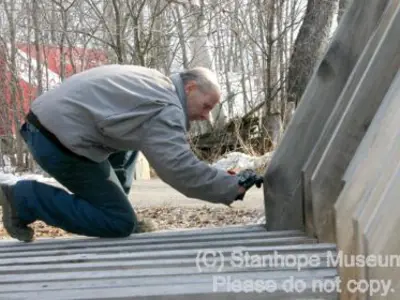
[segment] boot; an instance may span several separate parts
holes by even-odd
[[[21,222],[16,213],[12,200],[12,186],[5,184],[0,184],[0,205],[2,208],[2,219],[3,225],[5,229],[11,237],[25,242],[30,242],[34,240],[34,230]]]

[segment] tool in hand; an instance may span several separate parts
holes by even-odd
[[[263,177],[259,176],[254,170],[250,169],[245,169],[236,173],[234,170],[228,170],[227,172],[232,175],[236,175],[239,179],[239,180],[238,184],[244,188],[245,192],[238,195],[235,200],[243,200],[246,191],[252,187],[254,184],[258,188],[262,187],[263,181]]]

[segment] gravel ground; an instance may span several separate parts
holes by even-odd
[[[145,218],[151,220],[154,226],[156,231],[161,230],[192,228],[222,227],[225,225],[243,225],[259,223],[261,218],[264,216],[264,211],[260,209],[247,209],[222,207],[211,207],[206,205],[202,207],[140,207],[135,208],[139,219]],[[30,225],[35,229],[35,238],[46,237],[55,237],[72,236],[63,230],[46,225],[44,222],[38,221]],[[3,228],[2,223],[0,223],[0,239],[11,239]]]

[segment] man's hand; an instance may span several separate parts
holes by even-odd
[[[246,169],[241,171],[236,175],[239,177],[239,185],[245,188],[247,190],[246,191],[254,185],[255,185],[259,188],[260,188],[263,182],[263,177],[259,176],[254,170],[250,169]]]
[[[237,200],[243,200],[243,198],[248,189],[255,185],[259,188],[260,188],[263,183],[263,177],[259,176],[254,170],[250,169],[246,169],[241,171],[236,175],[239,177],[239,186],[243,189],[240,189],[244,192],[239,192],[239,194],[236,199]]]
[[[246,169],[237,173],[233,170],[228,170],[228,173],[232,175],[236,175],[239,179],[238,186],[239,184],[238,195],[235,200],[243,200],[244,196],[248,189],[249,189],[254,185],[256,185],[259,189],[263,183],[263,177],[259,176],[254,170],[250,169]]]

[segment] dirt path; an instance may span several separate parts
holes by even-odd
[[[220,204],[216,204],[196,199],[188,198],[165,183],[159,179],[151,179],[149,180],[138,180],[133,182],[131,191],[129,197],[134,207],[157,207],[161,206],[178,207],[202,207],[205,205],[208,207],[225,207]],[[231,206],[235,208],[248,209],[264,209],[263,194],[263,189],[261,188],[252,187],[247,193],[243,201],[237,201]],[[57,186],[61,186],[53,179],[45,178],[46,177],[30,176],[28,174],[25,178],[30,179],[34,179]]]
[[[201,207],[205,206],[212,207],[221,207],[221,205],[195,199],[188,198],[175,190],[165,183],[158,179],[153,179],[149,180],[144,180],[134,181],[129,197],[134,207],[170,206],[168,207]],[[243,201],[237,201],[231,206],[235,208],[248,209],[264,209],[263,196],[263,192],[262,188],[258,189],[255,187],[248,191]]]

